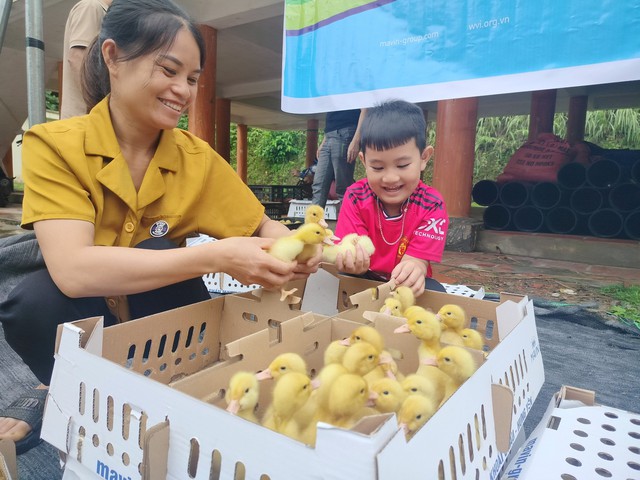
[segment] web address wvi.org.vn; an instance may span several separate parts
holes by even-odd
[[[495,28],[502,25],[510,23],[510,17],[506,16],[505,17],[476,22],[468,25],[468,30],[476,30],[490,28]]]

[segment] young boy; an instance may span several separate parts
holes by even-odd
[[[398,100],[386,102],[368,110],[361,127],[360,158],[366,170],[366,177],[350,186],[345,193],[338,220],[335,235],[341,238],[350,233],[370,236],[376,250],[371,257],[358,245],[355,258],[349,253],[337,256],[336,265],[341,272],[358,275],[367,273],[366,277],[387,281],[392,279],[399,285],[409,286],[417,296],[426,288],[443,291],[442,286],[432,278],[430,261],[440,262],[443,253],[448,225],[448,217],[443,199],[439,192],[421,181],[420,176],[433,152],[433,147],[426,144],[426,123],[421,109],[417,105]]]

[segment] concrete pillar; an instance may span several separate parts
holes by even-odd
[[[237,173],[246,185],[247,181],[247,125],[243,124],[237,124],[237,150],[236,154],[237,164]]]
[[[216,138],[215,149],[221,156],[229,162],[231,162],[230,155],[230,130],[231,126],[230,117],[231,102],[229,99],[217,98],[215,110],[216,119],[215,123],[216,129]]]
[[[555,111],[556,99],[557,90],[548,90],[532,92],[531,101],[529,130],[528,141],[535,140],[539,133],[553,133],[553,123]]]
[[[588,101],[588,96],[584,95],[580,95],[578,96],[572,96],[570,99],[567,123],[567,132],[566,139],[572,146],[575,142],[584,140],[585,127]]]
[[[206,59],[204,67],[198,83],[198,90],[196,100],[189,110],[189,121],[188,130],[197,136],[206,141],[215,149],[215,100],[217,45],[217,31],[211,27],[204,25],[200,25],[199,27],[205,42],[206,55]]]
[[[307,119],[306,142],[306,158],[305,163],[306,169],[313,165],[314,159],[316,158],[318,147],[318,135],[319,119]]]
[[[62,97],[63,87],[62,89],[63,81],[63,63],[64,62],[60,61],[57,63],[58,73],[58,88],[59,108],[59,112],[61,112],[62,108],[62,103],[63,99]]]
[[[4,168],[4,170],[6,174],[9,178],[13,178],[14,174],[13,173],[13,161],[12,148],[12,144],[10,144],[8,149],[3,159],[2,164]]]
[[[466,98],[462,99],[444,100],[438,102],[437,110],[436,147],[434,162],[433,185],[443,196],[450,217],[468,217],[470,213],[472,187],[478,105],[478,98]]]

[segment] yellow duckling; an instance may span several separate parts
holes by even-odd
[[[333,383],[329,394],[328,405],[328,413],[327,417],[318,420],[343,428],[350,428],[360,419],[360,413],[365,407],[368,397],[368,390],[365,380],[359,375],[347,373],[339,376]]]
[[[441,403],[441,405],[467,380],[473,375],[477,368],[471,353],[463,347],[455,346],[448,346],[439,351],[437,358],[438,368],[449,377],[445,387],[444,397]]]
[[[435,359],[437,354],[442,347],[440,342],[441,334],[441,323],[433,313],[419,306],[415,305],[408,308],[404,313],[407,323],[396,329],[394,333],[411,333],[416,337],[422,341],[418,349],[418,353],[421,364],[430,365],[435,365]]]
[[[306,374],[307,372],[307,365],[305,361],[299,354],[293,353],[284,353],[275,357],[266,369],[255,374],[258,380],[277,379],[286,373],[295,372]]]
[[[428,420],[433,416],[437,408],[431,400],[421,395],[409,395],[403,403],[398,413],[398,426],[404,431],[407,441],[411,439],[420,428],[425,425]]]
[[[415,295],[410,287],[400,285],[396,287],[391,293],[392,297],[400,301],[401,303],[402,313],[408,308],[415,305]]]
[[[278,238],[269,249],[269,253],[280,260],[287,262],[294,261],[302,252],[305,245],[320,245],[326,238],[326,233],[324,228],[318,224],[314,223],[304,224],[287,236]]]
[[[290,372],[280,377],[277,381],[272,394],[272,402],[267,411],[263,420],[263,426],[296,439],[300,440],[300,428],[294,418],[296,412],[300,410],[308,400],[312,391],[311,381],[307,375],[296,372]]]
[[[259,423],[255,413],[255,408],[258,402],[259,396],[259,381],[253,373],[240,371],[233,375],[230,380],[228,389],[225,395],[225,399],[227,404],[227,410],[231,413],[254,423]]]
[[[398,412],[407,394],[399,381],[388,378],[383,378],[372,383],[369,390],[369,405],[373,407],[378,413],[385,413]]]
[[[326,229],[328,225],[324,219],[325,212],[323,208],[319,205],[309,205],[305,212],[305,219],[304,223],[316,223]]]
[[[343,259],[347,252],[351,252],[351,256],[355,257],[356,253],[356,245],[360,244],[366,253],[370,256],[375,252],[375,248],[371,239],[365,235],[359,235],[354,232],[343,237],[339,243],[327,246],[323,246],[323,261],[329,263],[336,263],[337,255],[342,253]]]
[[[398,317],[403,317],[403,311],[402,304],[400,300],[393,297],[390,297],[385,299],[383,306],[378,310],[382,313],[393,316]]]
[[[437,386],[434,381],[422,375],[416,374],[407,375],[400,383],[407,396],[412,394],[425,396],[433,401],[435,405],[439,405],[441,400],[437,394]]]
[[[477,330],[470,328],[466,328],[461,330],[461,335],[464,346],[477,350],[484,351],[484,342],[481,334]]]
[[[379,356],[379,365],[372,371],[364,375],[365,380],[370,383],[378,379],[388,377],[394,379],[402,375],[398,372],[398,368],[390,353],[384,349],[384,340],[381,334],[372,326],[364,325],[355,329],[347,340],[348,345],[363,341],[372,345],[376,350]]]
[[[437,318],[442,322],[442,330],[441,341],[451,345],[458,345],[462,346],[464,344],[461,336],[462,330],[466,322],[466,314],[463,308],[454,304],[448,304],[441,307],[437,314]]]
[[[355,374],[363,376],[375,369],[379,363],[379,355],[377,350],[374,346],[367,342],[362,341],[353,344],[348,347],[342,359],[342,365],[346,368],[349,373]]]

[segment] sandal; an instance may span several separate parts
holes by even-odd
[[[0,410],[0,417],[11,418],[24,421],[31,426],[32,430],[23,438],[15,442],[16,450],[16,454],[20,455],[37,446],[41,441],[40,434],[42,423],[46,398],[48,393],[48,389],[33,389],[33,390],[17,399],[4,409]]]

